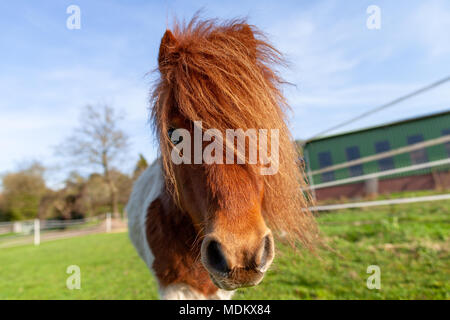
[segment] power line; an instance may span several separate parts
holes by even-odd
[[[431,84],[421,88],[408,94],[398,98],[390,102],[377,107],[363,113],[357,116],[336,125],[328,129],[322,131],[314,135],[305,141],[308,141],[318,137],[322,136],[327,133],[335,130],[342,127],[350,124],[356,121],[375,113],[397,104],[408,99],[425,92],[445,83],[446,82],[450,81],[450,75],[444,78]]]

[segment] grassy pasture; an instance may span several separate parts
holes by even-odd
[[[234,299],[450,299],[450,200],[429,203],[386,206],[376,208],[338,211],[321,215],[318,219],[324,237],[333,251],[320,249],[317,256],[305,252],[299,255],[283,245],[279,245],[275,264],[258,287],[238,290]],[[156,283],[130,243],[126,233],[99,234],[42,243],[39,247],[27,246],[0,249],[0,299],[157,299]],[[81,290],[67,290],[66,285],[66,268],[70,265],[78,265],[81,269]],[[369,290],[366,286],[367,275],[366,270],[369,265],[378,265],[381,269],[381,290]]]

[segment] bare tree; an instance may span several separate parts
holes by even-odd
[[[103,177],[109,188],[111,203],[111,209],[115,217],[119,216],[118,197],[118,191],[111,173],[114,164],[118,163],[128,148],[128,136],[119,128],[119,124],[123,119],[122,114],[117,114],[113,108],[107,105],[100,106],[95,108],[89,105],[85,107],[80,118],[80,125],[69,138],[60,145],[57,151],[63,155],[71,158],[77,166],[81,165],[88,166],[96,166],[101,168]]]

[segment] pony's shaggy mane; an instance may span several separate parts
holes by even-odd
[[[175,112],[191,122],[202,120],[204,129],[215,128],[223,132],[227,129],[279,129],[279,169],[277,174],[263,176],[264,186],[263,213],[266,221],[276,235],[280,235],[292,243],[299,241],[310,248],[317,236],[316,224],[308,208],[308,196],[302,193],[305,188],[305,180],[303,171],[298,165],[298,154],[286,124],[286,112],[289,108],[280,88],[284,82],[273,67],[284,63],[282,55],[268,42],[262,32],[250,25],[243,19],[219,23],[215,20],[200,20],[196,16],[188,23],[175,23],[172,33],[171,45],[160,48],[159,63],[159,71],[161,76],[154,89],[152,97],[152,120],[159,140],[167,187],[176,202],[177,190],[173,165],[170,156],[172,145],[166,135],[170,125],[169,121]],[[231,184],[215,181],[217,190]],[[243,165],[251,170],[255,174],[254,165]],[[212,165],[213,170],[229,165]],[[224,174],[215,174],[217,178]]]

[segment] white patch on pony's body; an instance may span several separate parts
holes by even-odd
[[[135,183],[129,200],[126,208],[128,217],[129,236],[138,253],[147,265],[151,272],[154,274],[152,267],[154,256],[148,244],[146,232],[146,224],[147,212],[150,204],[160,196],[164,187],[164,179],[160,159],[157,159],[143,172]],[[212,295],[206,296],[186,284],[180,283],[176,283],[165,287],[161,287],[159,292],[162,299],[169,300],[194,299],[230,299],[235,291],[227,291],[219,289]]]
[[[235,291],[229,291],[218,289],[214,294],[207,296],[199,292],[186,284],[176,283],[178,284],[173,284],[166,287],[160,288],[160,295],[162,299],[167,300],[207,300],[205,299],[214,300],[230,300]]]
[[[162,173],[161,165],[159,159],[157,159],[143,172],[135,183],[129,200],[126,208],[128,217],[129,236],[138,253],[147,265],[150,270],[152,270],[152,265],[154,260],[154,256],[148,244],[146,233],[146,225],[147,211],[150,204],[160,196],[164,186],[164,179]]]

